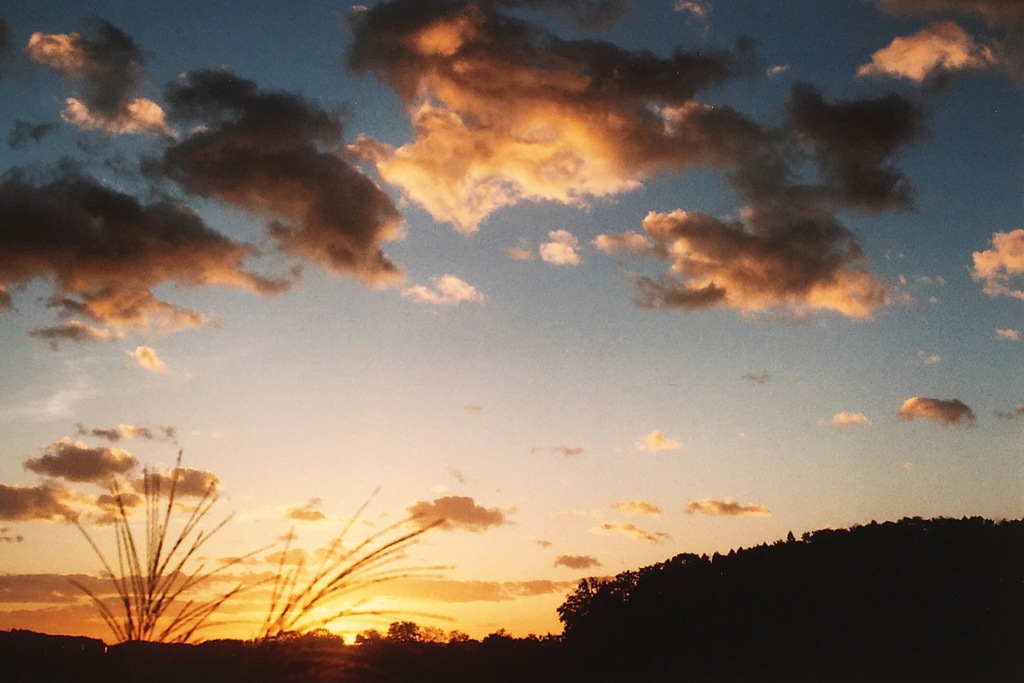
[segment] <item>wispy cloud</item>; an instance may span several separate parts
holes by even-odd
[[[659,543],[672,537],[669,534],[664,532],[654,532],[645,530],[632,523],[622,522],[605,522],[592,529],[596,532],[611,534],[623,534],[635,539],[655,543]]]
[[[301,506],[295,506],[288,509],[285,515],[286,519],[305,522],[319,522],[325,520],[326,516],[319,508],[322,503],[322,499],[318,497],[314,497]]]
[[[497,507],[487,508],[475,502],[473,498],[464,496],[446,496],[430,501],[419,501],[408,507],[407,513],[423,526],[439,522],[438,528],[444,530],[464,529],[475,532],[481,532],[489,528],[501,526],[509,523],[504,511]]]
[[[569,446],[564,445],[560,446],[556,446],[552,448],[553,451],[567,457],[575,456],[583,454],[585,449],[580,446]]]
[[[754,384],[763,385],[769,384],[773,378],[767,370],[755,373],[745,373],[740,377],[744,380]]]
[[[669,438],[659,429],[655,429],[640,439],[635,442],[635,448],[642,451],[653,452],[668,450],[677,450],[683,447],[682,442],[678,440]]]
[[[177,436],[177,428],[167,425],[163,425],[156,429],[140,425],[120,424],[114,427],[106,428],[90,428],[78,422],[76,428],[79,435],[89,435],[104,439],[111,442],[118,442],[123,439],[141,438],[147,440],[164,440],[173,441]]]
[[[766,506],[755,504],[740,504],[731,497],[723,499],[704,498],[686,503],[685,512],[689,514],[702,514],[719,516],[740,517],[756,516],[761,517],[771,516],[771,512]]]
[[[1006,411],[1000,410],[994,411],[994,416],[1001,420],[1009,420],[1013,419],[1024,418],[1024,405],[1017,405],[1015,409]]]
[[[610,505],[611,509],[624,514],[630,515],[661,516],[662,512],[661,508],[645,500],[634,500],[630,501],[620,501]]]
[[[437,305],[456,306],[464,302],[483,303],[484,295],[475,289],[476,288],[453,275],[446,274],[437,278],[433,278],[431,288],[421,285],[416,285],[408,288],[402,292],[403,296],[410,298],[419,303]]]
[[[919,397],[912,397],[905,400],[898,413],[899,417],[907,422],[918,419],[927,419],[942,425],[974,426],[975,418],[974,412],[968,406],[958,399],[942,399]]]
[[[52,349],[57,350],[61,342],[72,342],[76,343],[98,341],[108,342],[120,339],[122,335],[112,330],[93,327],[76,320],[72,320],[58,325],[31,330],[26,335],[31,338],[48,341]]]

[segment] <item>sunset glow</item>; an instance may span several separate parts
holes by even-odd
[[[0,7],[0,388],[0,628],[113,637],[79,585],[108,596],[102,565],[72,519],[116,559],[114,525],[123,506],[142,532],[146,480],[170,489],[179,451],[175,509],[185,516],[212,485],[221,496],[203,524],[220,528],[193,560],[228,567],[200,589],[203,599],[242,586],[200,636],[255,637],[265,620],[276,574],[311,571],[339,548],[414,532],[406,552],[384,562],[389,581],[369,581],[309,614],[303,629],[349,609],[330,629],[351,636],[401,618],[478,638],[501,629],[518,636],[561,632],[556,609],[584,577],[611,576],[683,553],[722,553],[816,530],[906,517],[1024,517],[1024,128],[1024,10],[1012,3],[892,0],[639,2],[624,0],[372,0],[367,3],[36,1]]]

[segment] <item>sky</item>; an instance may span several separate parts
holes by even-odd
[[[101,565],[69,518],[76,518],[110,551],[111,478],[133,492],[144,470],[166,473],[183,451],[182,501],[215,484],[220,497],[210,520],[234,515],[203,551],[209,562],[258,550],[293,533],[292,549],[310,558],[347,524],[365,536],[414,515],[419,525],[443,518],[401,560],[415,576],[378,587],[370,602],[477,638],[502,628],[515,635],[559,633],[556,608],[582,577],[614,575],[684,553],[723,553],[809,531],[914,516],[1024,517],[1024,101],[1024,4],[992,0],[692,0],[393,0],[370,3],[41,1],[0,5],[0,616],[0,627],[111,637],[69,575],[102,589]],[[250,637],[264,607],[258,589],[211,633]],[[269,549],[230,569],[231,580],[273,571],[275,556]],[[351,619],[333,627],[348,634],[370,626]]]

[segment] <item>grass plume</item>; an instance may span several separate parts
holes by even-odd
[[[117,509],[113,524],[117,543],[117,571],[78,518],[72,520],[93,549],[113,585],[118,605],[112,606],[84,584],[72,579],[72,583],[90,597],[118,642],[134,641],[189,642],[222,604],[242,590],[242,583],[212,597],[198,598],[196,592],[223,571],[260,551],[223,561],[208,569],[202,560],[194,567],[190,566],[203,546],[229,522],[230,515],[207,530],[201,527],[217,500],[216,482],[211,482],[190,511],[177,511],[186,518],[176,534],[170,532],[176,511],[182,454],[179,450],[166,498],[161,475],[144,469],[142,478],[145,503],[145,539],[137,538],[130,521],[125,492],[115,477],[110,490]]]
[[[394,610],[375,609],[367,606],[365,599],[337,608],[323,616],[318,613],[328,606],[365,588],[405,578],[443,567],[398,567],[394,565],[407,557],[406,552],[423,534],[441,524],[443,519],[422,525],[416,518],[405,518],[378,531],[349,547],[345,543],[347,536],[370,502],[372,495],[345,525],[339,534],[328,543],[315,565],[307,565],[303,558],[287,571],[284,564],[295,535],[290,533],[279,559],[267,616],[259,635],[261,639],[276,638],[288,634],[322,628],[339,619],[356,616],[379,616],[397,614]],[[419,524],[410,530],[410,523]]]

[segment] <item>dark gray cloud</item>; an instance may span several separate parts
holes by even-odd
[[[118,335],[106,329],[96,328],[75,320],[57,325],[31,330],[26,335],[31,338],[48,341],[52,349],[57,350],[61,341],[73,342],[112,341],[119,339]]]
[[[24,464],[27,469],[45,476],[61,478],[71,481],[104,484],[110,483],[115,475],[122,475],[134,469],[138,463],[132,454],[121,449],[108,447],[90,447],[82,443],[66,438],[43,447],[43,455],[37,458],[28,459]]]
[[[916,140],[923,133],[923,114],[912,102],[896,95],[829,103],[811,85],[796,84],[787,106],[787,120],[778,130],[762,132],[759,143],[736,151],[736,160],[727,169],[728,178],[747,203],[741,220],[683,211],[649,214],[643,223],[644,232],[599,236],[594,245],[607,253],[647,254],[670,263],[669,273],[659,279],[637,276],[637,304],[647,308],[695,310],[724,305],[750,314],[778,309],[800,316],[815,310],[833,311],[852,317],[866,317],[888,300],[885,286],[869,271],[857,239],[835,216],[840,208],[854,208],[872,212],[912,207],[912,188],[901,172],[890,164],[897,149]],[[811,169],[801,162],[809,155],[815,164]]]
[[[46,122],[34,124],[25,120],[17,119],[8,134],[7,143],[11,149],[15,149],[24,146],[30,139],[35,142],[39,142],[47,135],[59,128],[59,124]]]
[[[0,176],[0,282],[8,285],[45,277],[54,283],[55,295],[49,304],[62,311],[113,326],[145,327],[152,324],[172,329],[200,324],[207,320],[201,314],[158,300],[150,289],[165,282],[195,286],[211,284],[243,288],[266,295],[285,290],[286,282],[261,277],[243,269],[244,260],[257,254],[253,247],[235,242],[209,228],[193,209],[165,198],[146,203],[66,167],[47,179],[37,180],[16,169]]]
[[[214,491],[220,486],[220,478],[212,472],[185,467],[180,467],[165,473],[157,472],[150,472],[136,480],[132,482],[132,487],[139,492],[145,492],[147,479],[150,486],[156,488],[164,495],[169,495],[173,485],[175,492],[175,496],[197,497],[201,498]]]
[[[155,430],[150,427],[126,424],[120,424],[115,427],[105,428],[89,428],[78,422],[76,426],[78,435],[89,435],[104,439],[111,442],[118,442],[123,439],[138,438],[149,440],[164,440],[173,441],[177,436],[178,429],[172,426],[164,425]]]
[[[222,68],[189,72],[167,88],[165,94],[171,118],[178,122],[200,124],[191,135],[166,149],[161,170],[190,194],[213,198],[268,218],[270,234],[285,252],[320,265],[336,273],[354,276],[373,286],[400,280],[399,269],[382,253],[381,242],[398,237],[400,215],[387,196],[375,183],[335,151],[343,132],[339,116],[293,94],[259,90],[256,84]]]

